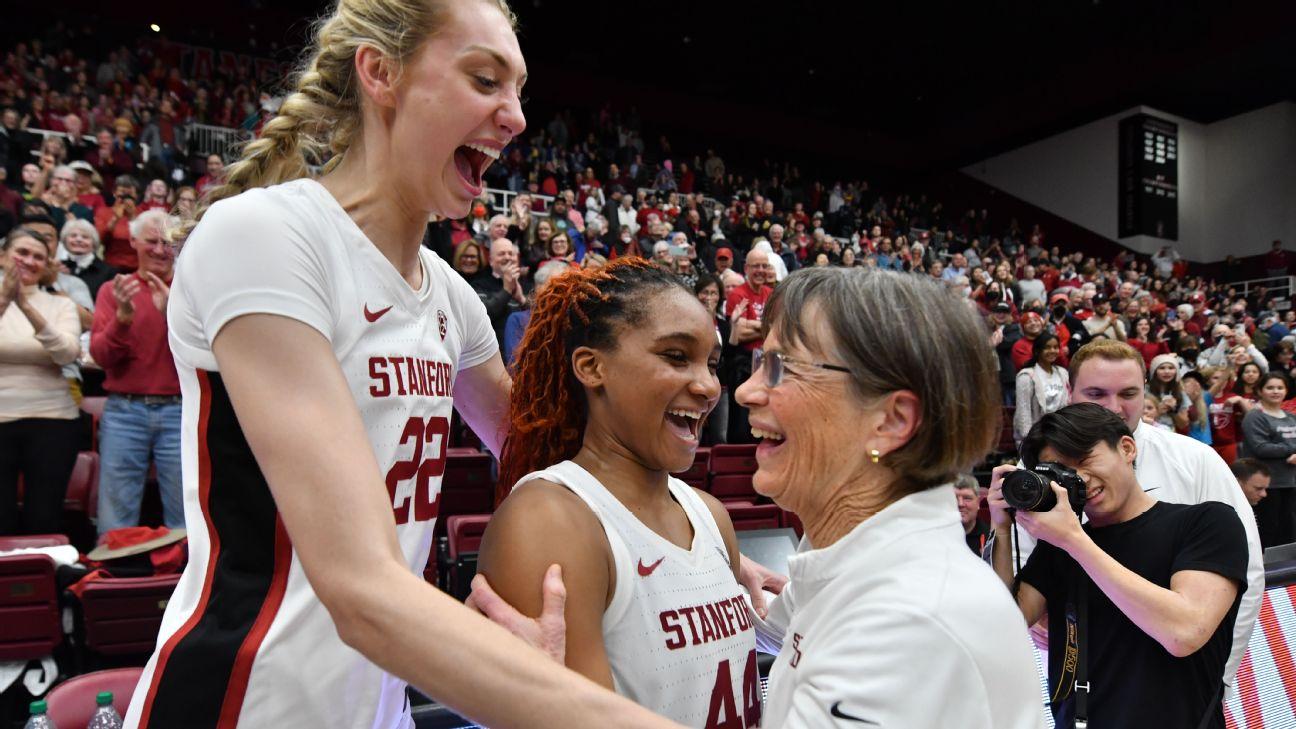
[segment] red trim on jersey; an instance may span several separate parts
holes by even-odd
[[[239,649],[230,677],[217,726],[236,726],[243,703],[254,660],[285,596],[288,575],[292,560],[292,546],[281,517],[277,515],[275,523],[275,561],[271,582],[261,609]]]
[[[1263,599],[1259,615],[1259,621],[1279,676],[1290,676],[1296,673],[1296,665],[1288,648],[1283,632],[1283,628],[1269,599]],[[1290,681],[1283,681],[1282,684],[1290,704],[1296,707],[1296,686]],[[1296,594],[1296,590],[1288,588],[1288,595]]]
[[[164,673],[169,658],[180,641],[189,634],[202,617],[209,599],[220,548],[220,540],[212,521],[209,506],[211,478],[211,462],[207,436],[211,407],[211,391],[207,372],[200,369],[195,371],[199,386],[200,407],[197,428],[198,457],[199,501],[210,543],[207,567],[199,600],[193,612],[181,628],[169,638],[158,655],[139,723],[139,727],[147,727],[160,680]]]

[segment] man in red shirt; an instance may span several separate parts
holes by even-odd
[[[761,250],[752,250],[747,255],[745,262],[746,281],[727,295],[725,311],[729,314],[731,326],[729,344],[738,347],[738,355],[733,363],[734,382],[738,384],[746,381],[751,375],[751,353],[762,346],[761,325],[765,306],[773,290],[772,286],[775,280],[775,270],[767,254]],[[751,434],[746,408],[731,399],[730,408],[728,443],[751,443],[756,441]]]
[[[113,529],[138,525],[144,484],[151,456],[156,468],[167,528],[184,527],[180,455],[181,400],[179,382],[168,340],[166,309],[176,253],[166,236],[169,219],[165,212],[146,211],[130,222],[131,245],[138,256],[139,268],[134,273],[118,275],[110,284],[103,285],[98,292],[90,348],[92,356],[107,374],[104,385],[109,394],[101,421],[99,446],[101,457],[98,505],[98,530],[101,535]]]

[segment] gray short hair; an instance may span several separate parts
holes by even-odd
[[[164,235],[168,234],[171,230],[179,225],[179,220],[163,211],[155,208],[142,213],[128,223],[131,239],[140,239],[148,227],[156,226]]]
[[[764,311],[765,328],[777,332],[780,340],[833,358],[850,369],[855,392],[866,402],[896,391],[912,391],[921,402],[921,421],[910,440],[881,460],[900,477],[894,488],[905,494],[948,482],[983,459],[998,438],[1002,413],[996,367],[984,325],[960,296],[928,277],[871,269],[809,268],[792,273],[775,289]],[[821,313],[831,341],[821,341],[807,314],[812,310]]]
[[[60,243],[64,242],[70,233],[79,231],[85,234],[91,238],[95,250],[97,250],[101,242],[100,236],[97,230],[93,224],[83,219],[74,217],[70,217],[65,223],[59,233],[59,239]]]
[[[980,496],[980,485],[976,477],[967,473],[965,473],[958,476],[954,483],[954,489],[962,489],[971,490],[975,496]]]
[[[535,288],[538,289],[556,275],[573,270],[570,264],[564,261],[550,260],[543,263],[538,269],[534,275],[533,279]]]

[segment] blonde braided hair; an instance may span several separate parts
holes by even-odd
[[[244,145],[239,159],[225,168],[223,184],[211,189],[203,198],[192,220],[177,228],[172,238],[183,242],[212,204],[252,188],[269,186],[309,176],[311,165],[324,162],[324,173],[336,166],[361,129],[361,93],[354,79],[354,59],[360,46],[372,46],[401,66],[445,23],[447,4],[433,0],[339,0],[333,12],[315,23],[314,39],[292,79],[292,92],[285,98],[276,115],[263,126],[259,136]],[[518,21],[505,0],[485,0],[497,6],[515,30]]]

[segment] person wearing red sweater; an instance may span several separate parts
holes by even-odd
[[[1020,371],[1033,356],[1034,341],[1045,329],[1045,323],[1043,317],[1032,311],[1028,311],[1019,319],[1023,335],[1013,346],[1011,352],[1012,361],[1016,370]]]
[[[180,384],[168,340],[166,308],[176,255],[166,235],[169,219],[165,212],[146,211],[130,222],[130,242],[140,262],[135,273],[123,274],[99,288],[89,350],[106,375],[104,386],[109,395],[100,424],[100,480],[98,500],[98,530],[101,535],[113,529],[138,525],[142,493],[151,457],[156,466],[166,527],[177,528],[185,526],[181,486],[180,422],[181,415]]]
[[[775,285],[775,270],[767,253],[755,248],[747,254],[745,261],[746,280],[727,295],[725,308],[731,323],[730,335],[728,344],[740,348],[742,355],[733,362],[734,382],[745,382],[750,375],[752,367],[751,354],[763,346],[764,339],[761,333],[764,310]],[[731,399],[728,443],[754,443],[747,417],[747,408],[739,405]]]
[[[130,175],[123,175],[117,178],[114,188],[114,201],[112,206],[98,209],[94,215],[94,223],[103,245],[104,253],[104,261],[110,265],[127,271],[136,269],[139,264],[134,246],[131,240],[131,223],[139,214],[140,184]]]

